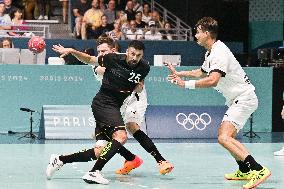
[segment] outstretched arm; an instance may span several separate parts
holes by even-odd
[[[53,47],[52,49],[56,52],[60,53],[61,54],[61,58],[69,54],[71,54],[77,58],[77,59],[86,64],[97,65],[98,65],[98,58],[94,56],[91,56],[87,54],[76,50],[72,48],[66,48],[59,44],[60,45],[53,45]]]
[[[172,76],[176,75],[174,76],[185,77],[192,77],[196,78],[205,77],[206,75],[201,69],[197,69],[188,71],[176,71],[176,70],[172,64],[170,63],[165,62],[164,65],[170,70],[171,74],[168,76]]]
[[[221,74],[218,72],[213,72],[208,75],[210,76],[197,80],[192,80],[186,81],[182,80],[179,76],[168,77],[172,84],[173,83],[181,87],[191,89],[199,88],[203,88],[216,87],[221,77]]]

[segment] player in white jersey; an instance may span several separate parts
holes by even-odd
[[[223,147],[227,149],[236,160],[239,166],[239,170],[231,174],[225,174],[225,178],[229,180],[250,180],[247,184],[243,185],[244,189],[254,188],[271,175],[271,172],[265,167],[256,162],[245,147],[245,146],[235,139],[239,130],[242,129],[250,115],[257,109],[258,104],[258,100],[254,90],[254,87],[236,59],[228,47],[222,42],[217,39],[218,29],[218,25],[217,21],[210,17],[204,17],[197,22],[196,27],[196,35],[197,43],[206,49],[205,60],[200,69],[188,71],[183,71],[177,72],[173,66],[169,63],[165,63],[171,72],[169,79],[172,83],[187,89],[204,88],[212,87],[223,95],[226,99],[226,105],[229,107],[224,116],[218,132],[218,141]],[[195,77],[201,79],[184,81],[180,77]]]

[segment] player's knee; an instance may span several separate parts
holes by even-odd
[[[121,143],[121,144],[125,144],[127,140],[127,134],[125,130],[120,130],[116,131],[113,135],[113,139],[114,139]]]
[[[227,144],[230,140],[229,141],[229,136],[222,134],[218,136],[218,143],[222,145],[223,146]]]
[[[98,140],[95,145],[94,150],[95,156],[98,157],[99,157],[103,148],[107,145],[108,141],[104,140]]]
[[[140,127],[137,123],[133,122],[129,122],[126,124],[127,128],[127,129],[129,132],[130,133],[133,135],[134,133],[140,129]]]

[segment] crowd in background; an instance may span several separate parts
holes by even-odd
[[[107,34],[117,40],[122,40],[127,39],[131,40],[135,39],[158,40],[174,40],[176,36],[169,22],[164,22],[158,11],[151,11],[150,5],[146,3],[142,4],[137,0],[127,0],[125,6],[117,5],[116,0],[109,0],[106,4],[104,0],[94,0],[90,1],[86,0],[77,0],[72,7],[72,11],[75,18],[74,37],[81,39],[95,39],[102,34]]]
[[[97,39],[101,34],[106,34],[117,40],[131,39],[164,40],[173,40],[177,39],[174,28],[171,28],[171,23],[163,21],[158,11],[151,11],[150,5],[146,3],[142,4],[140,0],[73,0],[70,8],[68,0],[59,0],[62,4],[62,23],[68,23],[68,14],[69,7],[72,15],[69,15],[76,19],[71,19],[73,23],[69,23],[70,25],[74,26],[73,31],[73,36],[78,39]],[[26,24],[25,20],[31,20],[35,19],[40,20],[48,20],[52,14],[51,0],[24,0],[20,1],[6,0],[0,0],[0,34],[2,37],[9,36],[29,36],[29,33],[21,32],[16,32],[19,31],[27,30],[27,27],[21,26]]]

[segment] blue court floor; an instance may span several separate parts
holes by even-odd
[[[81,178],[88,170],[92,168],[94,162],[68,164],[55,174],[52,180],[46,180],[45,175],[45,169],[49,160],[50,154],[55,153],[59,154],[76,152],[83,149],[92,147],[92,141],[44,141],[24,139],[22,141],[7,143],[14,136],[0,135],[0,141],[5,141],[5,136],[7,141],[0,144],[0,165],[1,169],[0,174],[0,189],[105,189],[111,188],[118,189],[182,189],[186,188],[199,189],[239,189],[247,182],[239,181],[227,181],[223,178],[224,173],[228,173],[235,170],[237,167],[235,162],[228,152],[217,143],[212,141],[170,140],[155,140],[157,147],[165,158],[174,164],[175,167],[172,173],[167,175],[160,175],[156,164],[153,158],[142,149],[139,144],[134,141],[131,141],[125,145],[134,153],[139,155],[144,161],[140,168],[136,169],[128,175],[124,176],[117,175],[113,172],[123,164],[123,158],[117,155],[107,164],[103,171],[106,178],[110,180],[110,185],[91,185],[84,182]],[[272,171],[272,176],[264,183],[257,188],[268,189],[284,189],[284,157],[277,157],[273,156],[273,152],[278,150],[284,145],[283,134],[280,134],[277,142],[270,141],[273,136],[261,136],[264,143],[259,142],[258,139],[250,139],[242,138],[245,144],[257,161],[266,166]]]

